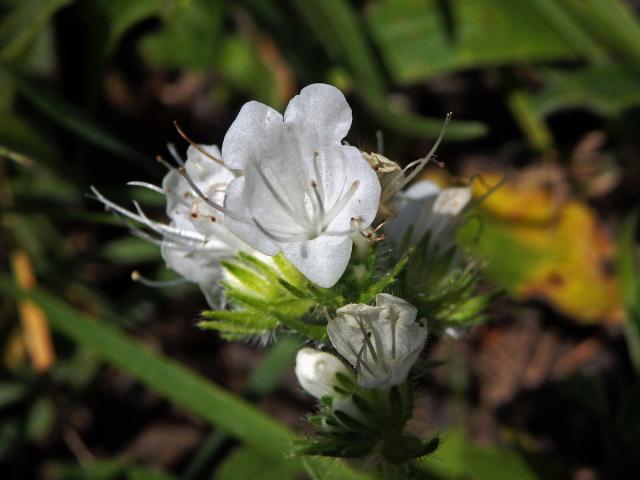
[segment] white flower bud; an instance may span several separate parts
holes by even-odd
[[[417,309],[403,299],[387,294],[379,294],[376,298],[376,306],[360,304],[351,304],[338,309],[336,317],[328,323],[328,335],[336,350],[355,367],[359,384],[366,388],[385,388],[403,383],[406,379],[409,371],[419,356],[427,337],[427,331],[425,321],[416,321]]]
[[[337,384],[336,379],[336,374],[341,373],[347,376],[353,376],[352,372],[340,359],[333,355],[326,352],[322,352],[311,348],[303,348],[297,353],[295,371],[298,381],[304,390],[316,398],[319,399],[326,396],[332,397],[341,396],[335,392],[333,387]]]

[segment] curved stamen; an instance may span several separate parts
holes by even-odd
[[[164,195],[166,193],[162,188],[155,185],[147,182],[137,181],[131,181],[126,183],[126,185],[131,186],[139,186],[153,191]]]
[[[225,166],[222,160],[212,155],[199,145],[190,139],[184,132],[176,121],[174,121],[173,124],[180,136],[198,151],[208,158],[212,160],[221,165]]]
[[[289,243],[301,241],[308,240],[308,236],[306,233],[294,234],[288,234],[287,236],[279,235],[268,230],[263,226],[260,223],[256,218],[253,218],[253,221],[258,228],[264,235],[268,237],[272,240],[278,242]]]
[[[324,231],[336,217],[344,208],[354,195],[360,184],[360,180],[355,180],[351,185],[345,194],[340,197],[336,202],[332,208],[324,218],[322,225],[322,231]]]
[[[438,138],[427,155],[422,159],[418,160],[419,164],[410,174],[406,176],[399,186],[398,191],[405,187],[412,180],[422,171],[424,167],[433,157],[437,149],[443,138],[447,128],[452,116],[452,112],[448,112],[446,116],[444,123]],[[416,162],[412,162],[403,169],[403,174],[406,173],[407,169]]]
[[[176,151],[174,146],[171,144],[167,144],[167,148],[174,159],[180,166],[177,170],[180,175],[184,178],[195,193],[210,206],[224,214],[229,214],[228,210],[224,207],[208,198],[201,190],[186,172],[185,163],[179,156]]]
[[[143,219],[142,221],[138,220],[139,221],[158,233],[172,235],[176,234],[180,237],[196,241],[206,242],[206,237],[203,235],[196,232],[183,229],[179,229],[162,223],[152,221],[142,209],[137,201],[133,201],[134,207],[135,207],[139,217]]]
[[[370,333],[364,327],[362,320],[356,319],[357,322],[363,336],[363,341],[364,345],[366,345],[370,352],[372,358],[376,363],[380,363],[378,355],[370,339]]]
[[[285,211],[291,218],[296,223],[303,228],[308,228],[313,227],[305,216],[300,214],[294,210],[292,206],[288,204],[286,200],[279,194],[253,157],[249,161],[263,183],[267,188],[271,195],[276,201]],[[300,224],[300,219],[304,220],[305,225]]]
[[[122,216],[143,224],[160,234],[176,235],[182,238],[187,238],[194,241],[204,241],[205,239],[202,235],[184,230],[179,229],[155,222],[151,221],[138,206],[137,207],[139,214],[134,213],[109,200],[100,193],[95,187],[91,186],[90,188],[97,200],[104,204],[106,208],[118,213]],[[138,205],[135,201],[133,205]]]

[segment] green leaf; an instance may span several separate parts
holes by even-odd
[[[616,262],[616,268],[621,287],[622,295],[626,313],[624,331],[631,359],[637,374],[640,375],[640,270],[636,253],[637,247],[635,239],[638,225],[638,215],[637,211],[628,216],[623,223],[618,239]]]
[[[627,64],[640,65],[640,24],[631,9],[621,0],[553,0],[566,11],[570,13],[574,19],[582,25],[584,29],[591,37],[593,42],[607,48],[618,57],[620,57],[621,63]]]
[[[278,339],[264,356],[260,364],[252,373],[244,389],[243,396],[253,399],[258,399],[266,395],[274,389],[284,372],[289,369],[300,345],[300,339],[288,336],[283,336]],[[181,477],[184,480],[191,480],[199,478],[199,474],[224,443],[227,437],[223,432],[214,431],[202,444],[197,453],[189,463]]]
[[[175,478],[173,476],[155,469],[130,465],[119,459],[101,459],[85,465],[67,464],[61,464],[53,465],[51,469],[51,476],[53,480],[171,480]]]
[[[235,89],[252,98],[278,109],[283,106],[281,97],[272,66],[265,63],[260,56],[255,43],[241,34],[227,35],[221,45],[220,58],[216,65],[224,79]]]
[[[322,43],[332,56],[345,65],[354,79],[354,83],[358,87],[354,90],[373,115],[385,126],[401,133],[429,138],[437,138],[442,128],[442,120],[424,117],[411,113],[390,108],[383,73],[376,61],[374,54],[367,41],[357,15],[346,0],[294,0],[296,5]],[[447,140],[460,140],[480,136],[486,133],[486,128],[478,122],[469,122],[455,121],[448,128]],[[394,50],[397,46],[392,43],[387,46]],[[391,10],[395,10],[395,3],[392,3]]]
[[[428,456],[423,461],[423,468],[431,474],[435,474],[438,478],[447,479],[471,478],[475,480],[535,480],[539,478],[523,459],[517,451],[494,447],[482,447],[474,445],[468,438],[465,433],[459,430],[451,430],[441,434],[439,447],[435,456]]]
[[[252,373],[246,387],[247,394],[255,396],[263,396],[270,392],[281,378],[283,374],[292,364],[301,342],[299,338],[288,336],[281,336],[265,355],[260,364]]]
[[[606,117],[615,117],[634,106],[640,105],[640,69],[623,66],[590,67],[576,71],[548,71],[543,73],[544,87],[530,98],[532,109],[539,119],[563,109],[570,108],[584,108]]]
[[[253,480],[257,479],[264,480],[296,480],[300,467],[285,461],[276,462],[272,457],[267,457],[262,454],[246,447],[237,449],[229,455],[217,470],[211,480]]]
[[[65,101],[54,93],[22,75],[11,72],[5,68],[0,66],[0,73],[6,74],[13,78],[21,94],[37,109],[54,123],[68,130],[84,140],[107,151],[135,161],[145,160],[143,156],[108,132],[87,114]]]
[[[38,304],[45,312],[52,327],[59,333],[98,353],[111,364],[132,376],[187,411],[206,420],[268,456],[282,458],[283,452],[289,452],[296,436],[284,426],[253,407],[245,401],[215,385],[172,360],[161,356],[107,324],[78,312],[56,297],[39,289],[24,293],[11,281],[4,277],[0,281],[0,289],[15,299],[28,297]],[[312,478],[321,478],[324,472],[331,472],[339,478],[365,480],[366,476],[352,470],[344,464],[330,463],[320,459],[307,459],[303,462]]]
[[[19,383],[11,383],[7,382],[5,383],[0,383],[0,408],[4,407],[18,401],[23,398],[27,391],[26,385]]]
[[[111,241],[104,246],[101,252],[101,256],[113,263],[122,265],[139,264],[147,262],[157,261],[160,257],[159,250],[157,246],[136,237],[125,237]]]
[[[520,90],[516,90],[509,95],[508,102],[510,108],[516,120],[528,139],[532,147],[542,152],[547,152],[553,147],[554,141],[552,133],[544,121],[534,110],[533,103],[530,96],[525,92]]]
[[[105,47],[107,52],[112,52],[117,45],[121,37],[132,27],[144,19],[158,15],[174,1],[160,0],[98,0],[99,7],[107,17],[109,22],[108,33]]]
[[[584,58],[589,60],[594,64],[601,64],[608,63],[607,54],[598,42],[589,35],[576,20],[562,8],[565,0],[531,0],[529,3],[536,11],[539,15],[554,31],[554,32]]]
[[[437,74],[491,65],[527,62],[535,62],[575,58],[578,53],[541,17],[529,0],[454,0],[450,1],[451,32],[447,25],[447,18],[440,9],[442,2],[435,0],[378,0],[371,3],[367,11],[367,21],[372,35],[381,51],[393,79],[399,84],[408,85]]]
[[[37,441],[41,441],[48,435],[55,420],[55,407],[48,398],[40,398],[32,406],[27,418],[25,429],[25,434],[30,440]]]
[[[71,0],[20,0],[0,22],[0,59],[5,62],[13,62],[19,60],[27,54],[50,21],[52,16],[60,9],[71,2]]]
[[[387,289],[398,277],[405,267],[414,250],[410,248],[395,265],[392,270],[370,286],[365,291],[360,294],[359,303],[369,304],[375,299],[376,295]]]
[[[192,0],[181,2],[177,2],[175,7],[166,15],[164,27],[159,31],[146,36],[141,42],[140,47],[143,54],[150,62],[160,67],[203,70],[211,66],[220,49],[219,36],[222,20],[222,7],[223,3],[217,0]]]

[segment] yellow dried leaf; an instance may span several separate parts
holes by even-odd
[[[519,298],[538,298],[546,300],[562,313],[584,323],[617,322],[622,318],[621,298],[617,281],[612,271],[614,248],[612,240],[600,224],[594,211],[585,204],[575,199],[568,199],[563,181],[556,171],[545,171],[539,167],[519,172],[511,177],[480,204],[478,211],[482,226],[481,233],[477,236],[478,228],[470,223],[462,233],[463,241],[480,257],[488,260],[487,273],[497,283]],[[493,173],[483,173],[483,182],[473,182],[476,199],[486,193],[488,187],[496,185],[504,175]]]

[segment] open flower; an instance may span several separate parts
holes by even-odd
[[[136,222],[129,226],[134,234],[161,247],[161,253],[168,267],[186,279],[199,285],[210,304],[214,304],[214,294],[219,289],[218,282],[222,275],[221,260],[234,256],[240,250],[252,252],[251,248],[229,232],[224,223],[224,215],[206,202],[204,197],[216,202],[223,202],[227,185],[235,177],[234,173],[222,164],[217,146],[191,145],[187,151],[187,160],[183,166],[186,176],[174,168],[163,178],[162,188],[145,182],[130,182],[129,185],[142,186],[167,196],[166,213],[170,220],[169,224],[153,221],[147,216],[138,203],[134,201],[135,212],[124,208],[110,201],[94,188],[92,190],[98,200],[107,208],[126,220]]]
[[[283,116],[263,103],[251,102],[244,105],[224,138],[222,150],[224,162],[229,168],[243,171],[242,175],[229,183],[224,204],[225,222],[230,231],[260,252],[272,256],[281,251],[288,260],[309,279],[321,287],[331,287],[337,282],[346,268],[350,257],[354,230],[367,228],[375,218],[380,196],[380,185],[375,173],[356,148],[340,143],[350,128],[352,117],[351,110],[341,92],[330,85],[314,84],[303,89],[289,104]]]
[[[421,351],[427,338],[427,330],[424,321],[416,321],[417,310],[409,303],[397,297],[387,294],[377,294],[375,306],[360,304],[349,304],[337,310],[337,316],[329,322],[327,329],[330,340],[339,353],[355,367],[360,385],[366,388],[385,388],[403,383]]]
[[[453,244],[453,238],[461,213],[470,201],[472,196],[470,187],[460,187],[440,189],[434,182],[426,180],[417,182],[405,191],[399,193],[395,199],[395,207],[399,213],[397,217],[389,221],[385,227],[385,232],[400,251],[408,246],[417,244],[429,231],[429,248],[434,252],[439,251]]]

